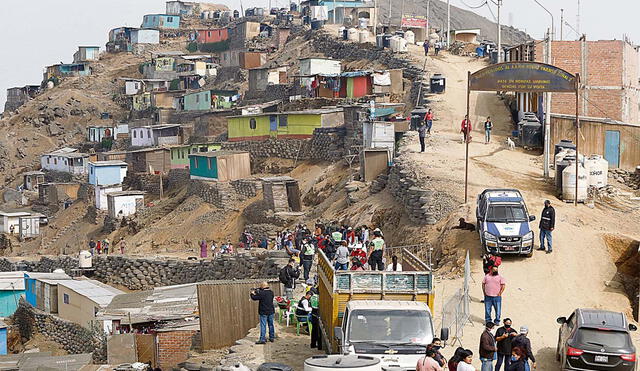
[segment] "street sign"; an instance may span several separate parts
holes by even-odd
[[[525,92],[576,92],[576,87],[575,76],[557,67],[543,63],[533,62],[506,62],[489,66],[470,75],[469,89],[473,91],[502,91]]]

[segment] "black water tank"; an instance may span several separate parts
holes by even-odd
[[[234,10],[233,13],[233,18],[235,19],[240,18],[240,14],[238,10]]]
[[[315,20],[315,19],[311,21],[311,29],[314,30],[318,30],[322,28],[323,26],[324,21],[320,20]]]
[[[377,34],[376,37],[376,47],[381,49],[384,48],[384,41],[383,34]]]
[[[562,195],[562,173],[566,167],[570,166],[574,162],[567,160],[558,161],[555,167],[555,181],[556,191],[558,195]]]
[[[554,158],[563,148],[567,149],[571,149],[575,150],[576,149],[576,145],[570,140],[563,139],[558,143],[555,145],[554,154]]]
[[[389,48],[390,46],[390,39],[392,36],[393,35],[387,33],[383,35],[383,47],[385,48]]]
[[[539,122],[535,121],[527,121],[522,125],[521,144],[523,147],[532,148],[538,148],[542,147],[542,126]]]
[[[291,367],[287,365],[279,363],[263,363],[258,367],[257,371],[292,371],[295,370]]]
[[[410,129],[413,130],[417,130],[417,128],[421,123],[423,121],[426,114],[428,110],[427,108],[420,107],[416,107],[415,109],[411,111],[411,116]]]
[[[446,86],[446,81],[445,77],[440,74],[434,74],[430,79],[430,89],[431,93],[444,93]]]

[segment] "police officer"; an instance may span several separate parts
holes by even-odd
[[[309,242],[308,237],[305,237],[302,244],[301,251],[301,255],[300,257],[303,268],[303,276],[305,281],[309,280],[309,275],[312,265],[315,253],[315,246]]]

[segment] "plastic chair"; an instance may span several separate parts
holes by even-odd
[[[291,299],[288,310],[285,312],[286,320],[286,326],[289,327],[291,319],[295,319],[295,312],[297,307],[298,301],[292,300]]]
[[[311,334],[312,328],[312,324],[308,316],[296,316],[297,323],[296,324],[296,333],[299,337],[300,333],[300,327],[305,323],[307,324],[308,328],[309,334]]]

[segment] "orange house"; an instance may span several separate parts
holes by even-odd
[[[227,28],[221,28],[217,29],[203,29],[197,30],[197,43],[214,43],[224,41],[228,39],[228,32]]]

